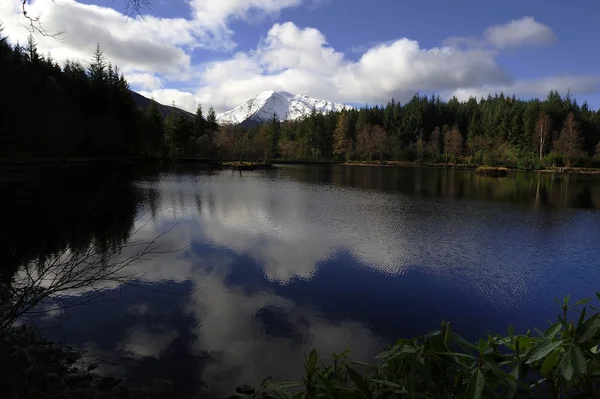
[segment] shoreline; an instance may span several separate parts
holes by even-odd
[[[412,167],[441,168],[445,168],[463,170],[475,170],[480,167],[486,167],[486,165],[479,165],[459,164],[455,165],[442,163],[438,163],[430,164],[431,163],[418,164],[414,162],[398,161],[383,161],[386,163],[371,163],[349,162],[342,163],[339,165],[348,166],[375,167],[403,167],[408,168]],[[581,167],[546,169],[526,170],[503,166],[498,166],[498,168],[504,168],[510,171],[536,172],[543,173],[575,174],[596,175],[600,175],[600,168]]]
[[[150,157],[84,157],[82,158],[40,158],[18,159],[0,159],[0,171],[4,172],[41,169],[46,168],[63,168],[87,166],[150,164],[159,164],[163,163],[174,164],[201,164],[216,169],[237,169],[226,164],[238,163],[233,161],[203,158],[178,158],[174,160]],[[255,170],[262,169],[269,169],[277,165],[331,165],[373,167],[398,167],[413,168],[417,167],[436,168],[446,168],[462,170],[475,170],[482,165],[436,163],[427,163],[419,164],[415,162],[403,161],[365,162],[356,161],[344,162],[335,161],[269,160],[269,167],[262,167],[260,163],[243,161],[243,163],[252,164]],[[585,175],[600,175],[600,168],[584,167],[526,170],[509,167],[501,166],[509,171],[524,171],[544,173],[574,174]]]

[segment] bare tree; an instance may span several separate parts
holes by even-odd
[[[534,132],[534,138],[538,144],[539,155],[539,159],[540,163],[543,160],[543,156],[549,135],[551,130],[552,122],[551,117],[541,110]]]
[[[582,155],[583,141],[581,137],[579,129],[579,124],[575,119],[573,112],[570,112],[565,120],[559,137],[554,143],[554,151],[562,155],[564,160],[564,166],[570,167],[573,159]]]
[[[380,163],[383,161],[383,154],[385,150],[387,142],[387,134],[384,128],[377,125],[372,128],[371,134],[371,139],[372,149],[374,153],[378,154]]]
[[[279,150],[284,159],[293,159],[297,157],[298,151],[298,145],[297,141],[286,138],[279,139]]]
[[[437,126],[431,134],[430,138],[427,144],[427,152],[430,158],[433,160],[437,159],[440,155],[440,143],[441,145],[440,130]]]
[[[272,142],[272,131],[271,126],[267,124],[261,125],[257,134],[254,140],[258,148],[262,152],[263,163],[267,163],[267,162],[271,156]]]
[[[66,32],[63,30],[54,32],[47,29],[41,19],[41,13],[35,16],[31,15],[28,9],[31,0],[21,0],[21,12],[23,16],[27,21],[27,27],[31,33],[37,33],[43,36],[57,38]],[[142,9],[150,7],[150,0],[124,0],[125,15],[130,16],[140,15]]]
[[[227,158],[232,156],[234,147],[233,130],[233,126],[229,125],[221,126],[216,135],[216,145],[218,152],[218,157],[223,158]]]
[[[366,160],[370,161],[372,156],[373,151],[372,146],[371,133],[373,126],[367,124],[361,127],[358,132],[356,140],[356,149],[357,155],[362,156]]]
[[[463,153],[463,138],[461,133],[456,125],[450,130],[445,132],[444,137],[444,148],[446,155],[451,155],[454,163],[456,163],[456,157]]]
[[[12,280],[0,286],[0,331],[11,327],[18,321],[25,321],[48,312],[48,309],[39,310],[39,305],[50,300],[54,309],[58,308],[63,309],[106,297],[104,291],[116,284],[130,284],[136,277],[134,273],[128,272],[127,268],[150,254],[162,254],[180,251],[181,249],[170,251],[159,251],[157,240],[173,229],[175,225],[151,241],[141,242],[132,242],[117,249],[108,250],[104,247],[92,244],[85,250],[74,250],[67,248],[47,259],[23,264]],[[83,289],[98,294],[84,300],[80,296],[68,294]],[[134,232],[135,235],[145,224]]]

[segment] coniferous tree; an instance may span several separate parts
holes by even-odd
[[[106,81],[107,77],[107,67],[106,60],[104,56],[103,52],[99,43],[97,43],[93,56],[92,60],[89,67],[89,72],[92,83],[98,85],[102,84]]]
[[[212,106],[210,106],[208,112],[206,119],[207,123],[207,129],[214,131],[216,131],[220,128],[217,122],[216,114]]]

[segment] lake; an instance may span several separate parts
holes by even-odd
[[[4,240],[0,246],[5,279],[18,272],[19,264],[66,250],[84,250],[93,243],[118,261],[126,259],[141,248],[132,244],[154,242],[153,250],[120,271],[124,281],[105,281],[98,288],[106,289],[104,298],[87,286],[68,292],[68,296],[89,303],[62,309],[46,303],[48,312],[36,320],[47,336],[86,351],[101,362],[96,371],[122,377],[134,385],[157,379],[167,379],[178,397],[191,397],[201,389],[229,394],[240,384],[256,384],[269,375],[276,379],[300,378],[305,353],[315,347],[323,357],[352,345],[351,359],[367,360],[397,338],[417,335],[436,329],[442,320],[451,320],[456,331],[473,340],[490,329],[504,334],[509,323],[522,333],[529,327],[547,327],[559,310],[553,299],[569,294],[576,299],[592,296],[600,287],[600,176],[515,172],[502,179],[474,175],[472,171],[437,168],[390,168],[323,165],[279,165],[275,170],[250,172],[218,171],[176,164],[169,167],[133,167],[4,173],[0,179],[1,204],[4,211]]]

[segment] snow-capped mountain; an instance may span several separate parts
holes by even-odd
[[[270,120],[275,112],[279,120],[293,120],[310,114],[314,106],[317,112],[324,113],[328,111],[341,111],[344,107],[347,109],[353,109],[350,106],[312,98],[304,95],[296,95],[283,91],[278,92],[271,90],[266,90],[243,104],[223,113],[217,114],[217,120],[219,124],[242,124],[261,123]]]

